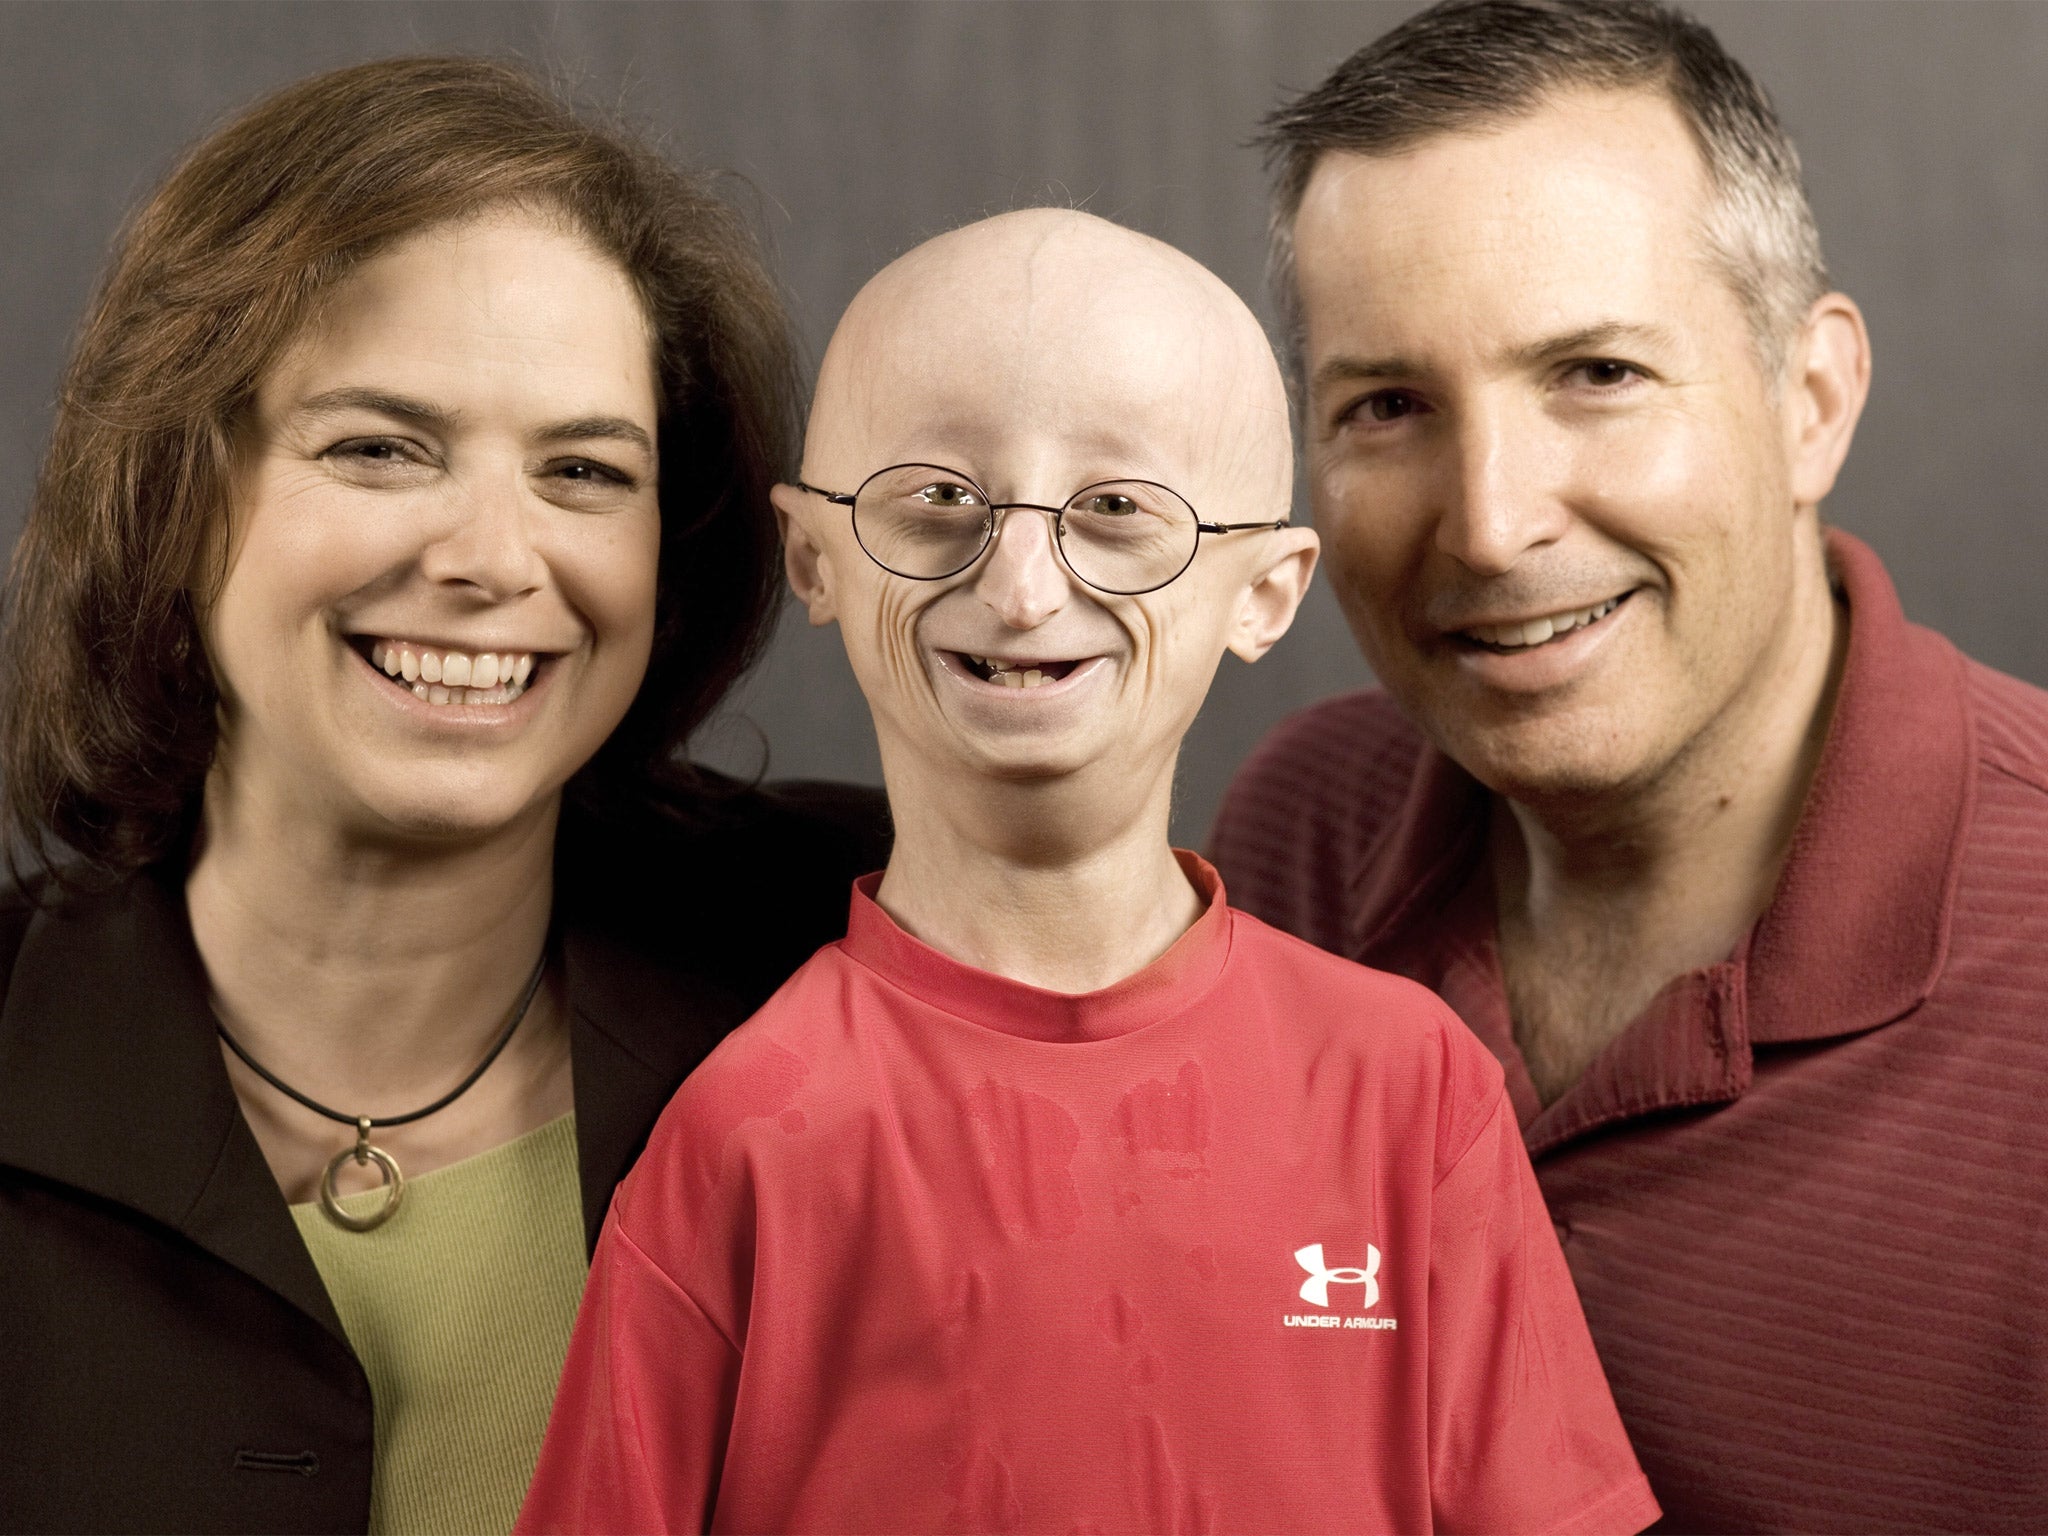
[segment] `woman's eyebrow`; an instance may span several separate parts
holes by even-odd
[[[604,416],[577,419],[545,427],[533,435],[537,442],[556,442],[576,440],[614,440],[632,444],[651,456],[656,452],[654,442],[643,428],[624,418]]]
[[[420,400],[373,387],[344,386],[314,394],[292,407],[293,415],[312,416],[332,415],[351,410],[365,410],[428,427],[446,429],[454,426],[458,419],[456,414]]]
[[[296,404],[291,414],[302,416],[325,416],[352,410],[365,410],[444,433],[460,425],[461,415],[421,400],[374,387],[346,386],[320,392]],[[642,427],[623,417],[598,415],[549,424],[531,434],[532,440],[546,444],[567,441],[612,440],[631,444],[651,456],[656,452],[652,438]]]

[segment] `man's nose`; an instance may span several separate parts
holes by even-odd
[[[1441,551],[1483,577],[1503,574],[1530,550],[1562,537],[1570,515],[1559,484],[1565,460],[1539,411],[1508,400],[1476,402],[1459,415],[1442,479],[1435,543]]]
[[[974,591],[1011,629],[1030,630],[1045,622],[1065,604],[1071,592],[1070,579],[1054,548],[1052,515],[1036,508],[1014,507],[998,512],[999,522],[991,547],[975,580]]]
[[[534,540],[536,508],[521,474],[500,471],[459,480],[452,488],[421,557],[421,571],[431,581],[474,589],[477,595],[501,602],[536,588],[545,582],[545,566]]]

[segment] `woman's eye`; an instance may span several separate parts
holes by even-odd
[[[580,484],[631,486],[635,483],[631,476],[613,467],[586,460],[575,460],[557,466],[554,473],[564,479]]]
[[[947,509],[955,509],[973,506],[979,504],[979,499],[972,489],[955,483],[938,483],[925,487],[918,496],[932,506]]]
[[[321,457],[343,481],[371,489],[401,489],[413,487],[432,469],[435,460],[423,446],[410,440],[393,437],[377,436],[342,440],[323,450]]]
[[[325,456],[364,465],[380,465],[406,461],[415,457],[409,445],[395,439],[383,438],[348,439],[327,449]]]

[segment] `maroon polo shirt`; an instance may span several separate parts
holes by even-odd
[[[1214,855],[1237,905],[1340,954],[1420,980],[1443,995],[1498,1057],[1617,1402],[1672,1530],[2048,1532],[2048,798],[2048,694],[1969,660],[1934,632],[1906,623],[1882,564],[1856,539],[1830,531],[1829,564],[1851,620],[1844,675],[1826,748],[1773,902],[1725,962],[1675,978],[1554,1104],[1542,1107],[1511,1034],[1484,843],[1488,795],[1374,690],[1337,697],[1290,717],[1266,739],[1234,782],[1216,824]]]

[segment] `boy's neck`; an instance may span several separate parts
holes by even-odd
[[[891,781],[891,803],[897,829],[894,850],[877,895],[878,904],[906,931],[957,961],[1055,992],[1085,993],[1113,985],[1156,961],[1200,916],[1205,906],[1172,852],[1168,837],[1171,765],[1158,783],[1141,793],[1093,794],[1085,773],[1058,779],[1009,782],[981,779],[928,791]]]

